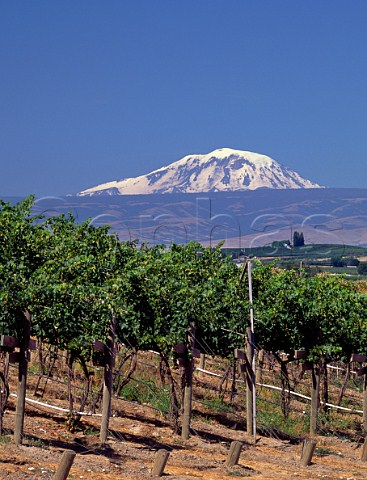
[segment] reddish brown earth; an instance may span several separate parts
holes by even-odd
[[[148,408],[122,401],[113,405],[115,415],[110,422],[111,435],[108,440],[108,447],[103,449],[99,445],[98,429],[99,417],[84,417],[81,430],[72,434],[68,431],[65,421],[65,416],[27,405],[24,445],[18,448],[14,445],[11,434],[14,420],[14,401],[11,400],[9,409],[4,418],[5,425],[8,435],[2,438],[0,445],[0,478],[9,480],[38,479],[51,479],[64,449],[73,449],[77,454],[68,478],[100,479],[104,480],[121,479],[132,479],[143,480],[149,478],[156,451],[161,448],[169,449],[170,454],[163,478],[172,479],[199,479],[214,480],[250,477],[255,480],[296,479],[367,479],[367,464],[360,460],[362,448],[360,444],[329,437],[317,437],[319,451],[326,456],[314,455],[311,466],[305,467],[300,466],[301,445],[259,436],[255,447],[244,431],[230,429],[214,421],[193,420],[193,436],[185,443],[179,436],[173,435],[169,425],[159,414]],[[225,466],[229,445],[234,439],[244,442],[239,464],[231,469]],[[54,404],[63,404],[55,399]]]
[[[367,462],[360,461],[362,449],[361,436],[350,435],[343,438],[359,438],[359,443],[330,436],[316,436],[317,448],[310,467],[302,467],[300,461],[302,444],[292,441],[285,441],[258,435],[256,445],[247,435],[240,423],[230,422],[225,423],[220,416],[212,414],[196,401],[192,425],[192,435],[188,441],[184,441],[177,435],[173,434],[169,422],[157,411],[148,406],[122,400],[113,399],[108,445],[102,449],[99,440],[100,416],[84,416],[78,429],[73,433],[68,430],[66,415],[41,405],[37,406],[27,402],[23,446],[16,447],[12,438],[15,416],[15,398],[10,396],[4,419],[5,436],[0,437],[0,479],[20,480],[31,479],[52,479],[64,449],[73,449],[77,454],[68,478],[109,480],[116,479],[144,480],[150,478],[156,452],[163,448],[170,452],[163,478],[175,480],[186,479],[199,479],[214,480],[243,478],[247,477],[256,480],[298,479],[358,480],[367,478]],[[59,381],[55,378],[49,381],[43,398],[33,397],[38,376],[29,374],[27,397],[67,409],[68,403],[62,361],[57,367]],[[235,440],[243,442],[243,448],[238,465],[230,468],[225,466],[230,444]],[[154,356],[142,357],[141,367],[150,378],[157,373]],[[10,369],[10,392],[16,392],[16,367]],[[99,389],[101,372],[96,372],[96,385]],[[214,384],[219,380],[209,376],[205,380]],[[216,369],[214,362],[210,369]],[[31,367],[36,371],[34,363]]]

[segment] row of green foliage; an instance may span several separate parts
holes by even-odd
[[[197,345],[209,345],[213,351],[224,356],[230,355],[235,347],[242,347],[243,338],[236,333],[244,334],[249,322],[249,301],[246,275],[241,283],[238,267],[228,259],[223,259],[220,247],[206,249],[194,241],[186,245],[157,246],[152,248],[133,242],[120,242],[115,234],[110,234],[107,227],[95,227],[89,222],[78,224],[71,215],[46,218],[32,216],[33,196],[17,204],[0,203],[0,332],[22,337],[24,312],[29,311],[32,315],[32,334],[89,360],[93,338],[105,341],[112,316],[116,317],[116,336],[121,342],[139,349],[153,349],[165,353],[171,352],[174,344],[186,342],[188,326],[195,321]],[[291,353],[294,349],[307,348],[310,358],[316,359],[326,354],[335,358],[347,358],[351,352],[367,353],[366,297],[358,293],[355,286],[339,277],[321,276],[310,277],[295,270],[284,271],[256,262],[253,273],[253,286],[256,344],[268,351],[282,350]]]
[[[238,268],[228,260],[223,261],[220,248],[203,248],[200,244],[193,242],[185,246],[173,245],[167,250],[163,245],[148,249],[144,244],[138,248],[137,242],[120,242],[115,234],[110,234],[107,227],[95,227],[89,222],[78,224],[71,215],[46,218],[32,216],[33,197],[30,197],[16,205],[0,203],[0,332],[23,338],[23,313],[29,311],[32,315],[32,334],[85,358],[89,358],[92,341],[96,338],[103,341],[106,337],[112,315],[116,318],[116,336],[122,342],[140,349],[153,349],[168,353],[174,344],[186,342],[188,325],[194,321],[200,341],[209,343],[216,352],[225,355],[234,348],[237,337],[234,333],[223,336],[222,326],[233,330],[242,330],[244,312],[248,311],[245,290],[238,280]]]

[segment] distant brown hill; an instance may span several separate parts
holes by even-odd
[[[64,197],[47,197],[36,199],[35,212],[50,215],[71,212],[81,221],[89,217],[94,225],[111,225],[113,230],[117,231],[121,240],[137,239],[152,244],[195,241],[213,245],[224,239],[226,247],[245,247],[270,244],[273,240],[291,239],[293,231],[303,231],[306,243],[334,243],[367,246],[367,189],[288,189],[284,190],[262,189],[238,192],[218,192],[198,194],[173,194],[132,195],[81,197],[74,196]]]

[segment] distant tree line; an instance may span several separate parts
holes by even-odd
[[[333,267],[341,267],[354,266],[358,267],[360,263],[360,261],[356,258],[344,258],[339,256],[335,256],[330,259],[330,262]]]

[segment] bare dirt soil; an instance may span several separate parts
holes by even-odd
[[[27,405],[24,443],[20,448],[14,445],[11,434],[14,422],[14,399],[11,399],[8,410],[4,417],[4,426],[8,434],[0,438],[0,478],[9,480],[42,479],[52,479],[64,449],[73,449],[77,454],[68,478],[76,478],[109,480],[116,479],[133,479],[142,480],[150,478],[156,452],[162,448],[167,449],[170,453],[163,477],[174,480],[203,478],[210,480],[231,479],[248,477],[255,480],[298,479],[311,479],[320,478],[328,480],[341,479],[357,480],[367,478],[367,462],[360,461],[362,445],[345,440],[328,437],[317,437],[317,450],[309,467],[300,466],[301,444],[258,436],[256,446],[244,431],[231,429],[213,420],[204,421],[198,417],[192,421],[192,437],[187,441],[182,441],[180,437],[173,434],[168,422],[158,413],[147,407],[123,401],[114,402],[113,409],[115,416],[111,418],[108,445],[102,448],[99,443],[99,417],[83,417],[81,429],[73,433],[68,431],[64,416],[42,407]],[[238,466],[228,468],[225,464],[230,444],[234,439],[244,443]],[[66,406],[56,399],[51,403]]]

